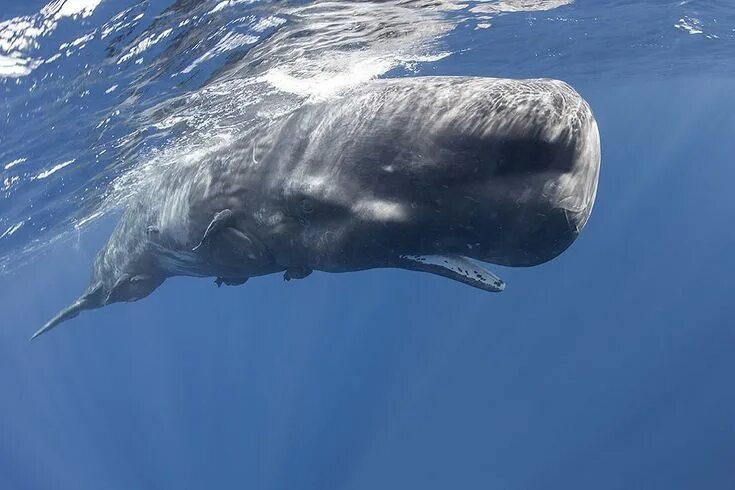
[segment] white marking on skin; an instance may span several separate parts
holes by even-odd
[[[359,216],[364,219],[374,221],[386,221],[401,222],[407,220],[407,214],[403,206],[399,203],[376,199],[358,201],[351,209]]]

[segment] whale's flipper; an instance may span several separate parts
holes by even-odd
[[[203,246],[206,240],[213,234],[227,226],[231,221],[233,214],[229,208],[216,213],[206,229],[198,245],[193,248],[192,251],[196,251]]]
[[[304,267],[289,267],[284,273],[283,277],[284,281],[289,281],[293,279],[302,279],[310,275],[314,270]]]
[[[499,277],[465,257],[454,255],[400,255],[397,266],[405,269],[431,273],[446,277],[486,291],[495,292],[502,292],[505,288],[505,284]]]
[[[255,270],[259,267],[271,264],[273,259],[262,242],[253,234],[236,222],[230,209],[225,209],[215,214],[208,226],[199,244],[191,250],[196,251],[205,246],[211,260],[221,264],[250,264],[250,269]],[[248,277],[239,275],[234,277],[233,281],[241,281],[232,284],[242,284]],[[223,279],[219,284],[228,284],[227,280]]]

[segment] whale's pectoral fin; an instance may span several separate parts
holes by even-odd
[[[248,273],[255,271],[260,267],[270,266],[274,260],[264,245],[255,234],[250,231],[244,223],[238,223],[230,209],[224,209],[216,214],[208,225],[200,242],[192,251],[196,251],[203,247],[208,257],[213,263],[229,267],[234,264],[242,267],[248,263]],[[227,280],[238,281],[234,284],[241,284],[247,277],[239,274],[243,271],[232,271],[233,277],[223,278],[218,284],[228,284]]]
[[[405,269],[431,273],[449,278],[486,291],[499,292],[505,290],[505,283],[498,277],[489,271],[465,257],[453,255],[401,255],[399,259],[397,266]]]
[[[289,267],[284,273],[283,277],[284,281],[289,281],[293,279],[302,279],[310,275],[314,270],[304,267]]]
[[[202,247],[209,238],[218,231],[226,227],[231,221],[233,214],[230,209],[225,209],[217,213],[216,213],[212,220],[207,227],[198,245],[191,250],[195,251]]]

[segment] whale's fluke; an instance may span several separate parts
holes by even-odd
[[[99,300],[100,293],[102,289],[101,286],[97,286],[86,293],[60,312],[32,335],[31,340],[48,331],[65,321],[76,317],[81,311],[98,308],[102,306]]]
[[[493,292],[502,292],[505,288],[505,284],[499,277],[465,257],[452,255],[402,255],[400,258],[399,267],[410,270],[426,272],[449,278],[482,290]]]
[[[114,283],[111,287],[105,286],[103,281],[94,282],[81,297],[64,309],[31,336],[31,340],[48,331],[65,321],[77,317],[81,311],[100,308],[113,303],[136,301],[147,296],[153,291],[164,281],[165,277],[156,275],[142,274],[133,275],[128,273],[123,273]]]

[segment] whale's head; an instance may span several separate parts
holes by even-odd
[[[548,261],[559,255],[574,242],[588,221],[595,199],[600,163],[600,145],[597,125],[588,105],[573,89],[563,82],[545,81],[504,82],[517,91],[499,90],[498,98],[484,98],[481,91],[467,94],[460,108],[438,115],[435,123],[426,130],[432,133],[433,150],[427,159],[430,163],[424,174],[416,177],[432,183],[425,187],[421,220],[436,230],[434,246],[485,261],[508,266],[534,266]]]
[[[327,101],[304,109],[282,125],[274,136],[268,135],[282,149],[269,164],[285,177],[287,216],[296,216],[303,225],[287,229],[291,239],[295,228],[301,229],[298,256],[310,255],[316,267],[338,270],[396,266],[390,255],[459,255],[505,266],[533,266],[557,257],[576,239],[589,218],[595,198],[600,164],[600,143],[597,125],[588,104],[565,82],[550,80],[507,80],[459,77],[420,77],[414,79],[376,80],[369,89],[360,88],[337,101]],[[296,162],[291,168],[281,162]]]

